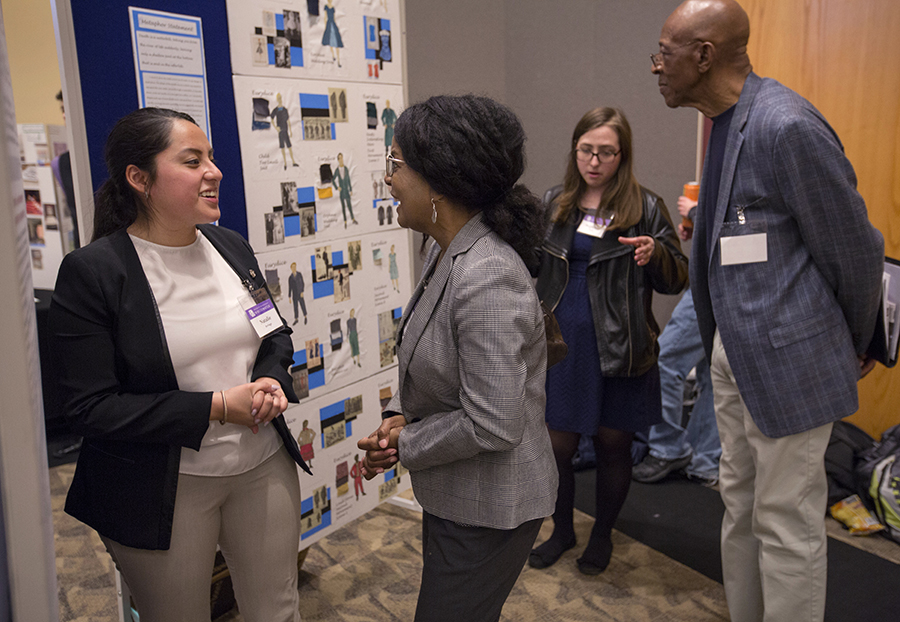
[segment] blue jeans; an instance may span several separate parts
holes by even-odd
[[[718,464],[721,453],[721,447],[715,416],[709,363],[705,357],[692,296],[689,288],[674,310],[670,320],[659,338],[660,353],[659,358],[663,422],[652,427],[650,431],[649,451],[652,456],[666,460],[675,460],[692,454],[692,461],[685,471],[690,475],[706,479],[718,478]],[[682,427],[683,402],[685,378],[695,365],[699,394],[686,427]]]

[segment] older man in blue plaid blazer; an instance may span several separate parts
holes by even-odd
[[[810,103],[783,85],[753,74],[746,52],[750,24],[745,11],[733,0],[687,0],[668,18],[660,36],[660,53],[652,58],[662,94],[668,106],[693,106],[714,120],[705,162],[691,264],[691,284],[704,345],[711,362],[717,421],[723,450],[720,466],[721,494],[726,507],[722,530],[723,578],[732,621],[786,620],[810,622],[824,619],[826,560],[825,510],[828,491],[823,459],[833,422],[858,410],[857,381],[870,367],[863,355],[872,336],[879,303],[884,239],[871,225],[851,166],[833,129]]]

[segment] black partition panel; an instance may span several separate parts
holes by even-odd
[[[247,236],[246,209],[232,79],[225,0],[149,0],[138,3],[121,0],[72,0],[71,5],[77,51],[93,186],[95,191],[107,176],[102,153],[106,137],[116,120],[138,107],[137,87],[128,6],[198,17],[202,20],[205,61],[207,69],[210,125],[217,163],[223,174],[220,204],[222,214],[220,224]]]

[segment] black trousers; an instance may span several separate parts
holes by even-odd
[[[543,519],[532,520],[510,530],[461,525],[423,512],[423,571],[415,618],[415,622],[493,622],[499,620],[502,608],[525,563],[537,537]]]

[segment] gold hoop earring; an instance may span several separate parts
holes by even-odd
[[[431,219],[432,223],[436,223],[437,217],[438,216],[436,208],[435,199],[432,197],[431,199],[433,211],[432,210],[432,215]]]

